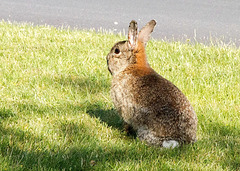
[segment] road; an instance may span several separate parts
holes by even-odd
[[[155,19],[157,22],[157,26],[153,34],[153,38],[157,39],[178,40],[186,41],[186,39],[195,40],[202,42],[209,43],[211,37],[214,39],[220,39],[225,43],[231,42],[240,45],[240,0],[203,0],[199,1],[185,0],[157,0],[147,1],[141,0],[137,1],[121,0],[118,1],[104,0],[95,1],[93,0],[23,0],[0,0],[0,18],[6,21],[29,22],[39,25],[52,25],[60,28],[61,26],[80,29],[87,29],[94,28],[97,30],[101,28],[114,31],[115,33],[128,29],[128,23],[133,19],[139,22],[139,27],[143,26],[148,20]]]

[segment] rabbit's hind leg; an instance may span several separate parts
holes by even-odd
[[[148,144],[151,145],[162,146],[162,140],[158,137],[155,136],[152,131],[148,129],[145,127],[139,127],[138,131],[137,129],[137,134],[138,138],[142,141],[144,141]]]
[[[164,147],[162,148],[167,148],[172,149],[176,147],[180,147],[178,146],[180,145],[178,141],[174,140],[165,140],[154,135],[154,133],[150,130],[145,127],[140,127],[137,131],[137,135],[141,141],[145,141],[146,142],[150,145],[154,145]]]

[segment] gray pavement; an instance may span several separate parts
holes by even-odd
[[[153,34],[154,39],[180,40],[184,41],[187,39],[195,40],[207,43],[210,41],[210,37],[220,39],[226,43],[232,42],[239,46],[240,44],[240,0],[203,0],[199,1],[189,0],[155,0],[147,1],[141,0],[137,1],[123,0],[118,1],[104,0],[100,0],[96,1],[92,0],[0,0],[0,19],[4,19],[5,21],[30,22],[39,25],[52,25],[58,27],[62,26],[80,29],[87,29],[94,28],[97,30],[101,28],[116,32],[127,30],[129,22],[133,19],[139,22],[139,27],[142,27],[148,20],[155,19],[157,22],[157,26]]]

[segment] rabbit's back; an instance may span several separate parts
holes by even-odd
[[[153,69],[144,67],[143,68],[133,65],[125,70],[125,71],[115,76],[112,81],[111,95],[114,103],[121,116],[123,117],[124,121],[133,126],[136,131],[143,126],[151,129],[156,137],[164,139],[176,139],[180,141],[191,142],[195,141],[196,137],[197,121],[196,115],[191,105],[183,93],[173,84],[156,73]]]

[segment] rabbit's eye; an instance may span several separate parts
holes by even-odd
[[[114,51],[115,54],[119,54],[120,52],[120,51],[117,47]]]

